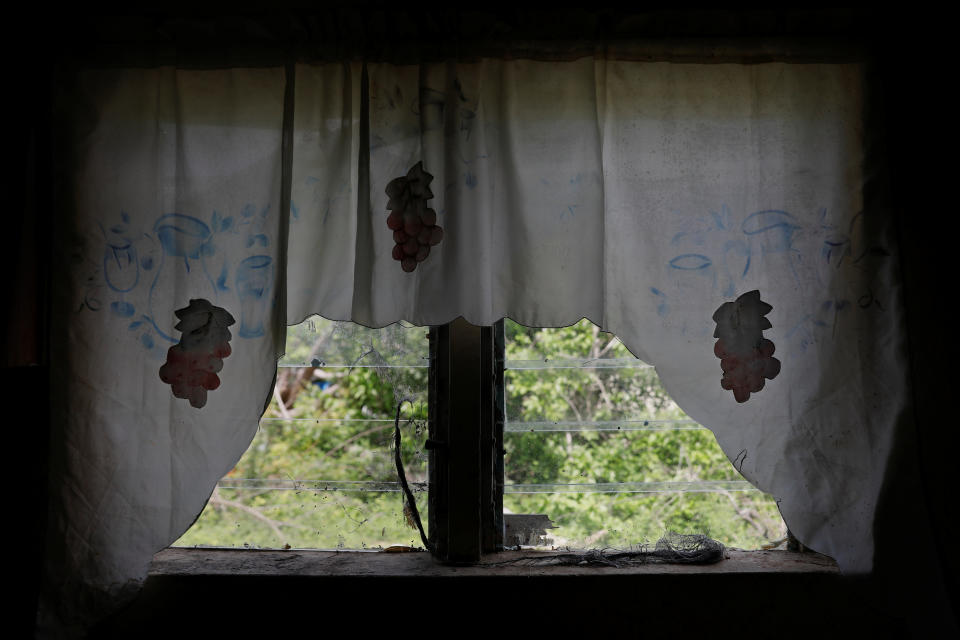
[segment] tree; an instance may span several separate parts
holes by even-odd
[[[412,400],[402,411],[405,418],[403,452],[408,478],[415,486],[426,481],[426,370],[418,353],[426,353],[426,329],[396,325],[378,331],[315,318],[289,329],[285,362],[311,364],[305,367],[280,368],[277,389],[251,446],[215,491],[201,517],[176,544],[195,545],[276,547],[359,548],[414,543],[419,536],[409,528],[399,493],[376,491],[377,483],[393,483],[396,479],[391,447],[397,398]],[[426,511],[426,495],[424,486],[417,496],[419,509]],[[421,364],[421,368],[392,367],[396,363]]]
[[[586,367],[507,370],[507,422],[608,422],[604,430],[506,433],[506,482],[518,484],[553,484],[679,482],[742,480],[709,431],[697,427],[665,393],[653,368]],[[706,533],[730,545],[752,549],[782,538],[786,531],[773,500],[757,492],[722,491],[711,493],[618,494],[572,493],[505,494],[504,506],[516,512],[548,514],[558,526],[554,538],[560,544],[625,546],[655,540],[668,530]],[[570,361],[631,360],[632,356],[616,337],[602,332],[587,320],[561,329],[533,329],[507,323],[507,360],[552,362],[572,366]],[[626,431],[624,422],[632,420],[656,430]]]
[[[403,449],[407,477],[413,484],[426,481],[426,367],[426,329],[399,325],[375,330],[315,318],[289,330],[287,361],[310,366],[282,369],[274,399],[252,445],[216,491],[195,526],[177,543],[240,546],[351,548],[419,543],[417,533],[410,527],[399,492],[348,491],[345,482],[396,482],[391,446],[396,402],[406,398]],[[541,368],[509,369],[506,375],[506,409],[509,423],[550,422],[611,423],[606,430],[505,433],[505,473],[507,485],[732,480],[741,479],[709,431],[694,426],[665,393],[652,367],[605,367],[543,368],[560,360],[633,360],[619,340],[586,321],[560,329],[530,329],[507,320],[507,361],[541,361]],[[552,532],[557,543],[578,546],[625,546],[654,540],[669,530],[706,533],[730,545],[751,549],[783,537],[785,530],[772,499],[757,492],[673,493],[662,494],[565,492],[521,494],[507,492],[504,507],[516,513],[547,513],[559,527]],[[645,420],[662,430],[629,431],[615,427],[629,420]],[[426,521],[426,492],[420,492],[417,503]]]

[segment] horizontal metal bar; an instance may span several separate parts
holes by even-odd
[[[708,430],[692,419],[653,419],[646,420],[597,421],[593,422],[559,421],[506,422],[504,428],[506,432],[516,433],[539,432],[619,431],[663,431]],[[329,419],[268,417],[260,420],[260,424],[293,423],[373,423],[394,424],[395,418],[358,419],[350,418],[333,418]],[[402,415],[402,422],[410,419],[426,420],[427,416],[422,413],[410,416]]]
[[[507,484],[504,488],[505,493],[520,494],[543,493],[679,493],[716,492],[732,491],[736,492],[759,491],[747,481],[723,481],[647,482],[555,484]],[[261,490],[323,492],[397,492],[402,491],[398,482],[358,481],[294,481],[268,478],[240,479],[224,478],[217,484],[221,490]],[[428,482],[409,482],[413,492],[427,492]]]
[[[652,368],[652,365],[634,358],[599,358],[595,359],[577,359],[507,360],[504,364],[506,370],[576,369],[643,369]],[[369,364],[329,363],[322,361],[318,364],[306,361],[282,361],[278,364],[278,368],[303,368],[311,366],[324,369],[351,368],[429,368],[428,358],[408,364]]]
[[[332,481],[314,480],[306,481],[265,478],[246,478],[242,479],[224,478],[216,485],[223,490],[261,490],[284,491],[331,492],[398,492],[402,490],[398,482],[357,481]],[[413,492],[427,492],[428,482],[407,482]]]
[[[571,421],[541,422],[506,422],[504,428],[505,432],[513,433],[534,432],[570,432],[593,431],[669,431],[692,430],[707,430],[694,420],[686,419],[677,419],[675,420],[634,420],[612,421],[582,422]]]
[[[286,423],[290,422],[303,423],[346,423],[350,422],[365,423],[386,423],[393,424],[396,418],[360,419],[343,418],[333,419],[295,418],[272,417],[274,418],[261,418],[260,423]],[[401,424],[410,419],[425,420],[428,418],[425,414],[411,416],[405,415],[401,415]]]
[[[505,494],[566,493],[691,493],[736,492],[760,492],[747,481],[690,481],[688,482],[643,482],[609,483],[559,484],[507,484],[504,488]]]
[[[373,364],[349,364],[345,363],[335,364],[320,363],[319,365],[315,365],[309,362],[282,362],[277,365],[280,368],[304,368],[312,366],[316,368],[331,369],[354,369],[370,368],[381,369],[418,369],[429,368],[429,363],[405,364],[383,364],[379,365]]]
[[[222,550],[234,551],[250,549],[270,551],[294,552],[298,551],[317,552],[353,554],[366,553],[383,553],[385,549],[381,546],[358,548],[334,548],[312,547],[280,547],[268,545],[264,546],[253,544],[244,543],[241,545],[209,545],[205,544],[185,545],[172,544],[167,548],[174,549],[211,550],[219,551]]]
[[[603,368],[629,368],[638,369],[651,368],[653,366],[635,358],[595,358],[591,359],[554,359],[532,360],[506,360],[504,365],[506,370],[555,369],[580,369]]]

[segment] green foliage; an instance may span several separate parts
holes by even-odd
[[[292,406],[281,408],[274,399],[250,448],[213,494],[199,520],[176,544],[224,546],[350,548],[419,544],[419,537],[404,514],[402,496],[396,492],[326,490],[325,483],[340,481],[395,482],[392,448],[393,420],[399,399],[412,399],[414,404],[404,404],[403,455],[408,481],[425,482],[427,471],[425,450],[427,369],[385,365],[423,365],[427,349],[426,329],[396,326],[372,331],[313,318],[289,330],[286,363],[325,365],[316,369],[281,368],[278,388],[299,390]],[[707,533],[729,545],[751,549],[784,536],[785,530],[772,499],[758,492],[720,493],[506,493],[504,507],[514,513],[546,513],[559,526],[550,533],[557,546],[625,546],[654,540],[668,530]],[[663,427],[680,426],[686,430],[631,431],[526,432],[505,434],[505,472],[507,485],[724,480],[741,479],[709,431],[687,424],[666,422]],[[683,421],[687,417],[664,392],[653,368],[580,368],[508,369],[506,396],[507,422]],[[632,358],[621,343],[586,321],[561,329],[530,329],[507,321],[507,361],[538,361],[548,364],[571,359]],[[421,515],[426,523],[426,492],[416,496]]]
[[[426,482],[426,455],[422,445],[426,438],[426,368],[366,368],[365,364],[387,365],[414,350],[426,353],[425,329],[392,327],[375,334],[361,328],[345,330],[328,321],[316,318],[290,330],[284,362],[311,362],[315,357],[331,366],[316,369],[280,368],[278,388],[298,388],[294,405],[281,409],[275,396],[249,449],[217,489],[195,525],[175,544],[186,545],[317,548],[374,548],[379,546],[420,544],[418,533],[409,526],[399,492],[325,490],[328,482],[396,482],[392,448],[397,389],[403,390],[402,397],[413,401],[403,406],[403,456],[409,482]],[[270,481],[269,488],[232,486],[256,479]],[[426,491],[417,493],[418,509],[426,520]]]
[[[653,422],[659,431],[624,431],[611,424],[608,431],[506,433],[505,473],[507,484],[563,484],[682,481],[742,480],[709,431],[679,421],[690,420],[666,394],[653,368],[581,368],[508,369],[505,392],[508,422],[609,422],[621,425],[626,421]],[[558,527],[550,533],[556,545],[621,547],[654,541],[667,531],[706,533],[729,545],[751,549],[782,538],[786,531],[772,499],[756,491],[715,493],[567,493],[505,494],[504,506],[514,513],[546,513]],[[537,361],[568,366],[569,361],[632,357],[617,339],[584,320],[574,326],[557,329],[531,329],[507,322],[506,356],[509,361]]]

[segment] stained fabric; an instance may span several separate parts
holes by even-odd
[[[200,513],[217,480],[229,471],[251,440],[271,392],[278,350],[269,329],[275,323],[276,267],[283,253],[277,241],[279,228],[284,70],[201,70],[150,69],[90,71],[79,74],[72,89],[62,157],[72,159],[64,186],[54,288],[54,316],[66,326],[53,332],[52,350],[59,365],[52,417],[51,505],[40,629],[48,630],[85,624],[117,606],[144,579],[152,555],[181,535]],[[215,372],[219,387],[206,392],[202,408],[195,408],[164,380],[180,373],[166,369],[191,342],[190,331],[213,337],[204,362],[186,363],[204,377]],[[189,379],[180,382],[199,404],[200,395]]]
[[[77,580],[62,587],[59,609],[47,602],[49,620],[68,619],[82,589],[110,599],[143,579],[153,553],[178,538],[196,518],[215,484],[247,448],[272,387],[283,327],[315,314],[378,328],[400,320],[431,326],[462,316],[478,325],[508,317],[528,326],[564,326],[587,317],[656,368],[668,392],[690,416],[710,429],[743,477],[776,498],[788,527],[805,546],[835,557],[844,571],[858,573],[872,568],[872,523],[894,432],[906,405],[897,264],[885,212],[865,207],[862,69],[856,64],[685,64],[620,60],[609,54],[561,62],[492,59],[419,65],[349,62],[233,70],[119,69],[81,72],[69,114],[63,241],[56,285],[57,317],[69,328],[57,345],[68,381],[53,418],[64,430],[51,471],[58,484],[50,521],[60,538],[48,557],[48,578],[64,571]],[[194,387],[218,376],[200,408],[176,396],[158,372],[182,337],[173,325],[194,300],[231,315],[229,352],[211,372],[200,361],[183,366]],[[416,190],[409,236],[436,225],[444,235],[411,270],[394,249],[408,241],[393,214],[401,176]],[[746,327],[761,338],[737,357],[748,363],[738,370],[716,350],[720,308],[726,326]],[[722,306],[757,291],[767,324]],[[775,352],[777,375],[756,377],[751,362],[769,362]]]
[[[691,417],[711,429],[740,474],[776,498],[788,527],[805,545],[832,556],[850,573],[871,569],[873,514],[896,424],[906,406],[901,317],[895,252],[884,211],[864,208],[862,69],[856,64],[697,64],[647,63],[586,57],[569,63],[487,60],[471,64],[298,67],[291,224],[288,319],[296,322],[313,313],[379,327],[402,318],[422,325],[442,323],[461,315],[474,324],[489,324],[506,316],[528,326],[565,326],[584,317],[619,337],[636,356],[655,365],[668,392]],[[714,315],[721,306],[755,290],[769,310],[756,354],[761,365],[775,355],[781,366],[776,376],[742,402],[724,386],[723,360],[717,360]],[[444,239],[411,274],[394,259],[386,186],[419,162],[433,177],[430,188]],[[349,148],[351,173],[337,161]],[[324,269],[297,268],[323,260]],[[360,101],[361,86],[369,90],[369,102]]]

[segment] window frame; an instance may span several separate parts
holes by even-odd
[[[474,326],[461,317],[448,324],[429,327],[428,417],[429,433],[427,444],[429,481],[428,498],[428,541],[434,556],[442,562],[464,564],[479,562],[483,555],[507,550],[504,512],[505,458],[504,436],[506,419],[505,354],[505,323],[503,319],[491,326]],[[786,550],[793,552],[807,551],[786,527]]]
[[[431,327],[429,332],[430,366],[428,377],[429,456],[428,535],[434,555],[442,561],[455,564],[477,562],[483,554],[503,551],[503,497],[504,475],[503,455],[504,401],[504,320],[490,326],[472,325],[461,317],[448,324]]]

